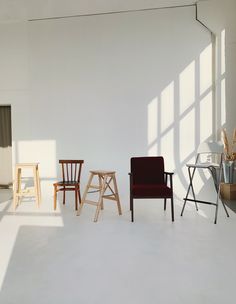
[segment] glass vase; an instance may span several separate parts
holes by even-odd
[[[223,162],[223,168],[224,182],[227,183],[233,184],[234,180],[234,161],[230,160],[226,160],[224,161]]]

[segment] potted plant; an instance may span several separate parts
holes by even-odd
[[[234,163],[236,154],[234,150],[235,149],[236,139],[236,128],[235,128],[233,133],[233,137],[231,142],[229,142],[227,134],[225,129],[224,128],[221,132],[221,136],[224,147],[223,170],[224,176],[224,182],[232,184],[234,180]]]

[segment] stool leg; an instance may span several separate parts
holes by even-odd
[[[57,206],[57,186],[58,185],[54,184],[54,210],[56,210]]]
[[[39,204],[41,204],[41,187],[39,175],[39,169],[37,164],[36,170],[36,174],[37,184],[38,190],[39,200]]]
[[[78,217],[81,214],[82,210],[87,194],[92,181],[94,175],[92,174],[94,173],[90,173],[90,176],[84,192],[83,194],[81,203],[77,212]]]
[[[115,197],[117,202],[118,211],[119,215],[122,215],[122,213],[120,201],[119,197],[117,184],[115,175],[114,174],[112,178],[113,180],[115,193]]]
[[[22,176],[22,169],[20,168],[18,168],[18,172],[17,177],[18,175],[17,182],[18,185],[17,190],[18,195],[17,198],[17,205],[20,204],[22,196],[22,186],[21,182]]]
[[[105,192],[106,188],[107,176],[104,176],[101,191],[100,189],[100,194],[99,199],[96,210],[94,220],[94,222],[97,222],[99,213],[100,212],[103,201],[103,196]]]
[[[37,207],[39,207],[39,200],[40,202],[39,195],[38,183],[37,178],[37,173],[36,166],[33,170],[34,178],[34,191],[36,199]]]
[[[101,192],[103,180],[102,176],[98,176],[99,180],[99,186]],[[102,196],[101,206],[101,210],[103,210],[104,209],[103,198]]]
[[[16,209],[18,197],[17,195],[18,193],[18,187],[19,183],[18,176],[18,168],[16,168],[15,171],[15,179],[14,184],[13,199],[13,206],[14,210]]]

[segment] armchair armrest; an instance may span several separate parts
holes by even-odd
[[[166,185],[167,185],[167,176],[169,176],[170,183],[170,187],[173,191],[173,178],[172,178],[174,174],[173,172],[164,172]]]
[[[164,172],[164,174],[169,175],[174,175],[174,173],[172,172]]]
[[[133,185],[133,175],[130,171],[128,174],[130,178],[130,193],[132,193]]]
[[[130,178],[130,182],[133,183],[133,174],[131,172],[129,173],[128,174]]]

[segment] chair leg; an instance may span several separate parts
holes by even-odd
[[[77,212],[78,208],[78,188],[79,187],[75,186],[75,209]]]
[[[229,217],[229,214],[226,207],[224,202],[221,200],[223,206],[226,213],[227,217]]]
[[[198,205],[197,205],[195,192],[193,186],[193,178],[195,170],[195,167],[193,172],[191,176],[191,170],[189,166],[188,171],[190,183],[190,188],[191,188],[194,201],[195,205],[196,211],[198,211]]]
[[[193,196],[194,200],[196,200],[195,194],[193,188],[192,182],[196,169],[195,167],[193,170],[191,175],[190,168],[188,168],[189,180],[189,185],[187,190],[186,197],[185,196],[183,207],[181,211],[181,216],[183,216],[183,214],[186,204],[189,194],[191,188]],[[198,211],[198,207],[196,202],[195,201],[195,206],[197,211]]]
[[[65,206],[65,194],[66,190],[65,192],[65,186],[63,189],[63,203]]]
[[[164,212],[166,209],[166,197],[164,200]]]
[[[219,198],[217,194],[216,210],[215,213],[215,217],[214,224],[218,223],[217,222],[218,210]]]
[[[131,222],[134,222],[134,211],[133,208],[134,210],[133,205],[133,198],[131,194],[130,197],[130,204],[131,218]]]
[[[78,192],[79,204],[81,204],[81,198],[80,189],[78,189]]]
[[[58,186],[54,185],[54,210],[56,210],[57,206],[57,187]]]
[[[174,207],[173,196],[171,199],[171,210],[172,222],[174,222]]]
[[[186,202],[188,200],[185,199],[183,207],[182,206],[181,216],[183,216],[183,213],[185,208]]]

